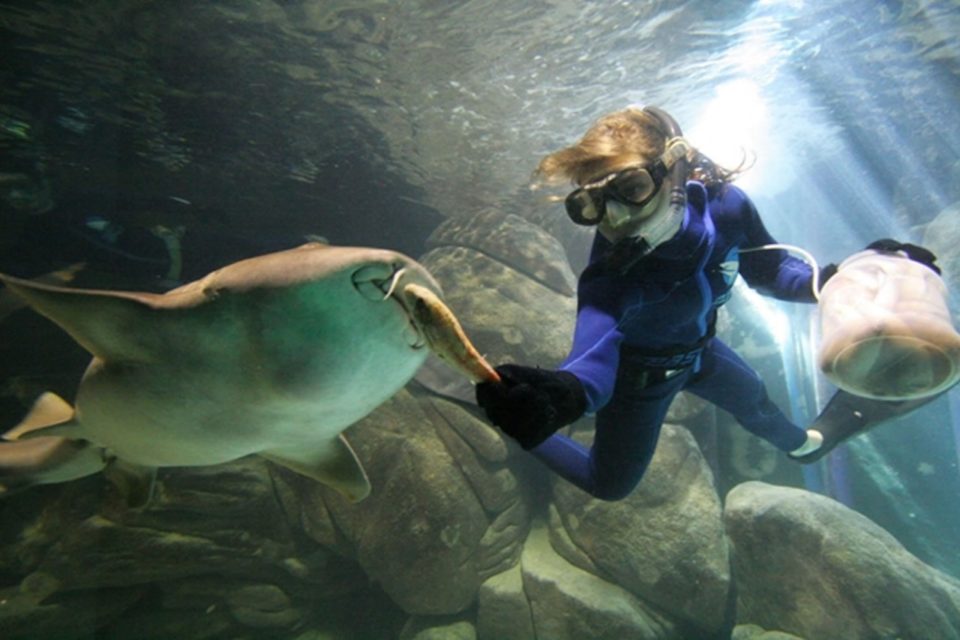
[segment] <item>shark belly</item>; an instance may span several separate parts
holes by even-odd
[[[425,358],[427,352],[405,349],[366,349],[360,346],[346,360],[338,352],[311,358],[309,367],[278,367],[276,363],[238,362],[212,369],[201,362],[190,366],[179,359],[174,367],[151,364],[107,364],[95,359],[85,375],[77,394],[76,415],[83,437],[128,462],[151,467],[207,465],[225,463],[251,454],[280,449],[323,447],[407,384]]]

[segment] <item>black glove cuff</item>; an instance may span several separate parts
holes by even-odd
[[[566,371],[556,371],[558,385],[564,389],[556,404],[560,426],[566,426],[576,421],[585,413],[587,404],[586,393],[580,380],[573,374]]]

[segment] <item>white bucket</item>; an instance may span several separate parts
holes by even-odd
[[[862,397],[884,400],[902,400],[928,397],[946,390],[960,379],[960,336],[952,326],[945,283],[933,270],[898,253],[884,253],[868,250],[853,255],[841,263],[836,274],[828,280],[820,295],[821,345],[818,357],[820,369],[829,380],[845,391]]]

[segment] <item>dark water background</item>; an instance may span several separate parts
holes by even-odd
[[[447,217],[468,216],[488,207],[562,226],[561,214],[526,188],[539,156],[574,140],[595,117],[629,103],[656,104],[672,112],[695,142],[720,159],[739,157],[741,144],[758,158],[744,181],[775,237],[807,248],[823,262],[837,261],[880,236],[920,241],[923,227],[960,198],[960,2],[732,1],[649,2],[495,1],[336,2],[227,0],[214,2],[117,0],[0,2],[0,268],[30,277],[85,259],[109,275],[146,289],[164,289],[163,270],[150,260],[162,251],[145,231],[161,225],[184,231],[184,279],[194,278],[225,262],[320,235],[337,244],[385,245],[418,256],[428,233]],[[960,576],[960,481],[950,401],[943,400],[913,417],[907,431],[885,431],[852,455],[883,470],[851,479],[857,508],[899,536],[922,560]],[[86,357],[50,332],[25,345],[10,328],[2,343],[5,376],[62,369],[64,390],[74,383]],[[99,217],[120,225],[130,245],[113,245],[86,223]],[[20,410],[7,381],[4,418]],[[817,386],[810,374],[798,382],[810,396]]]
[[[118,2],[6,2],[2,6],[2,133],[4,173],[25,173],[58,207],[137,209],[172,196],[189,200],[196,221],[238,230],[309,230],[339,242],[380,242],[411,249],[440,216],[466,215],[484,205],[515,209],[539,155],[571,141],[594,117],[630,102],[667,107],[689,131],[704,132],[705,110],[725,85],[747,81],[763,104],[765,122],[747,140],[725,139],[727,158],[743,144],[758,154],[754,197],[778,196],[766,216],[796,241],[831,256],[834,247],[816,237],[798,237],[793,221],[834,223],[825,233],[841,251],[881,232],[899,231],[928,220],[959,195],[951,171],[956,171],[957,17],[956,2],[623,2]]]

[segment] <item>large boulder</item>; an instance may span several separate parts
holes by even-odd
[[[863,516],[826,497],[801,490],[751,482],[737,486],[727,496],[724,521],[732,546],[737,584],[739,621],[792,633],[810,640],[897,638],[960,638],[960,582],[920,562],[888,533]]]
[[[531,640],[536,638],[530,602],[524,589],[524,575],[519,562],[509,569],[490,578],[481,585],[478,599],[477,618],[477,629],[479,638],[483,640]]]
[[[555,237],[540,227],[512,214],[505,214],[495,209],[484,209],[471,216],[451,219],[438,227],[426,241],[430,248],[465,247],[483,254],[511,268],[524,276],[540,283],[565,296],[572,296],[576,289],[576,282],[561,244]]]
[[[731,640],[805,640],[794,635],[778,631],[770,631],[756,625],[738,625],[734,630],[731,636]]]
[[[617,584],[656,610],[691,637],[707,638],[723,632],[729,621],[728,607],[731,582],[728,547],[721,521],[721,505],[714,486],[713,476],[690,433],[682,427],[666,424],[650,467],[638,488],[624,500],[610,503],[595,499],[561,479],[554,482],[555,517],[551,519],[551,538],[557,551],[571,563]]]
[[[476,640],[477,633],[472,621],[461,617],[421,618],[415,616],[410,618],[401,631],[399,640]]]
[[[575,316],[575,279],[557,240],[541,229],[516,216],[486,210],[472,219],[452,219],[437,229],[428,241],[431,250],[419,259],[429,269],[444,288],[446,301],[455,312],[478,349],[495,365],[510,361],[547,367],[557,365],[569,348]]]
[[[350,441],[369,474],[373,489],[371,495],[359,504],[349,503],[336,493],[316,483],[297,481],[301,517],[307,534],[321,544],[356,559],[368,577],[374,581],[407,613],[422,615],[458,614],[474,604],[481,582],[517,563],[529,522],[527,503],[512,470],[504,464],[505,451],[494,444],[500,439],[490,427],[452,403],[420,393],[402,391],[348,431]],[[471,429],[485,435],[463,438],[456,429],[469,433]]]
[[[613,638],[629,638],[637,640],[662,640],[683,638],[671,621],[625,589],[578,567],[557,554],[550,542],[550,536],[546,528],[535,528],[526,544],[522,560],[523,590],[528,600],[534,635],[531,640],[601,640]]]

